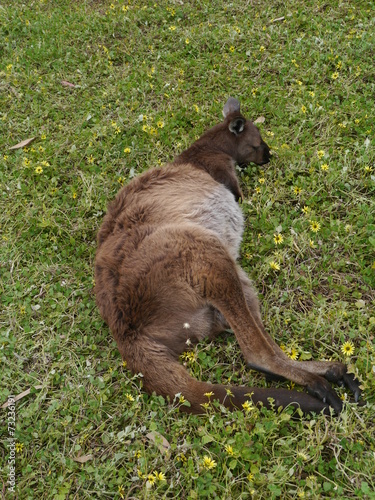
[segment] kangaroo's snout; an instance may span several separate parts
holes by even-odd
[[[258,149],[259,158],[257,164],[262,165],[269,163],[271,159],[271,154],[269,146],[263,141],[262,142]]]

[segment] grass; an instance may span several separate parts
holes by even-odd
[[[372,1],[245,1],[157,2],[38,0],[31,2],[7,1],[0,6],[0,165],[0,266],[1,272],[0,403],[31,388],[16,404],[16,494],[8,490],[10,446],[10,408],[1,409],[3,448],[0,455],[3,498],[83,499],[138,498],[375,498],[375,342],[374,279],[375,265],[375,234],[374,95],[373,60],[375,7]],[[292,421],[289,414],[258,410],[230,413],[211,409],[202,417],[180,415],[178,399],[172,404],[143,392],[141,378],[130,373],[122,363],[110,334],[97,312],[92,289],[96,234],[107,205],[121,186],[143,170],[170,160],[220,119],[222,107],[229,94],[240,99],[246,116],[266,119],[258,126],[275,154],[272,162],[261,169],[252,165],[241,175],[246,225],[241,261],[259,291],[266,327],[290,355],[302,359],[345,359],[361,380],[367,407],[346,404],[340,420],[319,416]],[[184,361],[199,379],[266,386],[263,376],[246,369],[236,341],[231,334],[199,345]],[[36,137],[27,147],[10,150],[11,145]],[[346,357],[341,349],[348,342],[351,355]]]

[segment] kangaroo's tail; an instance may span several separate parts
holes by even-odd
[[[129,358],[129,368],[136,373],[142,373],[144,387],[148,393],[155,393],[169,398],[172,402],[178,393],[189,402],[190,406],[181,405],[181,410],[192,413],[204,413],[204,404],[216,399],[228,409],[244,409],[247,401],[257,405],[262,404],[268,408],[274,408],[291,406],[295,408],[299,408],[305,413],[314,412],[318,413],[322,411],[329,413],[328,405],[306,393],[284,389],[234,386],[215,384],[199,381],[192,377],[187,370],[175,357],[167,347],[152,340],[142,337],[137,340],[133,340],[131,344],[131,358]]]

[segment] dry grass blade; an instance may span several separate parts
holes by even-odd
[[[9,148],[11,150],[15,150],[20,149],[26,147],[32,143],[36,138],[37,137],[33,137],[24,140],[17,144]]]
[[[73,461],[83,464],[91,460],[93,460],[94,456],[91,454],[87,455],[84,455],[79,457],[73,458]]]
[[[31,390],[31,388],[30,388],[19,394],[20,395],[15,396],[14,401],[16,402],[28,395],[30,394]],[[0,407],[3,409],[7,408],[10,404],[10,402],[6,402]],[[39,385],[34,387],[37,391],[38,390],[42,389],[43,385]]]

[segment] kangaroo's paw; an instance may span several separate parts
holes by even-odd
[[[313,396],[321,400],[322,402],[327,404],[332,407],[337,415],[341,412],[342,408],[342,401],[340,398],[325,379],[319,376],[317,376],[314,380],[309,383],[307,387],[308,392]]]
[[[345,365],[338,365],[338,367],[334,366],[326,372],[325,377],[328,381],[335,383],[343,387],[346,387],[353,393],[355,402],[359,401],[361,395],[361,391],[359,386],[359,382],[352,373],[348,373]],[[345,366],[343,371],[342,366]]]

